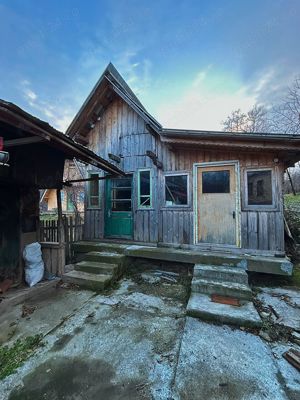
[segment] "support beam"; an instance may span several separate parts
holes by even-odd
[[[36,136],[32,136],[30,137],[19,138],[15,139],[9,140],[4,141],[4,146],[5,148],[31,144],[42,142],[49,140],[50,142],[50,138],[46,139],[41,137]]]
[[[107,175],[105,176],[97,176],[90,178],[79,179],[73,180],[64,181],[63,184],[65,186],[72,186],[73,183],[86,182],[93,181],[97,181],[102,180],[109,179],[115,176],[116,175]]]
[[[157,168],[162,169],[163,169],[163,165],[162,162],[159,161],[155,153],[149,150],[146,151],[146,156],[147,156],[152,160],[153,164],[157,166]]]
[[[122,162],[121,161],[121,157],[113,154],[112,153],[108,153],[108,157],[112,160],[118,163]]]

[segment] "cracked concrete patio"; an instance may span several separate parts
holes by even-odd
[[[21,305],[14,307],[1,322],[11,343],[19,336],[44,332],[44,345],[14,373],[0,382],[0,398],[4,400],[31,399],[57,400],[62,399],[101,399],[105,400],[136,399],[192,400],[197,399],[296,399],[300,392],[299,373],[280,356],[280,342],[270,345],[254,334],[227,326],[208,324],[193,318],[186,317],[185,311],[189,293],[187,277],[179,277],[176,282],[161,279],[152,271],[131,275],[122,280],[117,288],[105,294],[96,295],[88,291],[52,288],[46,297],[33,299],[27,304],[37,304],[37,309],[25,318],[20,318]]]

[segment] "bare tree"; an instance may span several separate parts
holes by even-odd
[[[268,123],[268,111],[265,106],[259,105],[254,105],[247,113],[243,113],[240,109],[233,111],[222,123],[224,131],[237,132],[249,132],[253,133],[262,132],[267,132],[269,124]]]
[[[271,128],[273,132],[294,134],[300,134],[300,76],[295,78],[295,79],[292,85],[288,89],[287,95],[283,99],[279,105],[273,107],[272,112],[271,124]]]

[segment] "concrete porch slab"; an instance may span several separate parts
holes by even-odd
[[[260,327],[262,323],[261,319],[252,302],[246,302],[239,307],[229,305],[225,304],[215,303],[211,301],[210,296],[198,293],[192,293],[187,306],[187,315],[208,321],[217,322],[215,323],[234,325],[240,327]]]
[[[211,325],[192,318],[187,318],[180,351],[173,395],[173,400],[196,400],[203,399],[226,400],[242,399],[253,400],[269,399],[278,400],[286,400],[287,398],[279,382],[277,368],[269,348],[259,337],[237,330],[233,330],[228,327]]]
[[[203,264],[224,266],[239,267],[245,270],[266,273],[290,276],[292,273],[293,265],[288,258],[284,257],[264,256],[244,254],[235,254],[231,253],[206,251],[199,249],[199,251],[178,249],[163,247],[138,246],[133,244],[132,246],[128,246],[124,251],[124,254],[131,257],[150,259],[189,264]]]

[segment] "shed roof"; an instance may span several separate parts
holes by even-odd
[[[82,145],[76,142],[69,136],[55,129],[46,122],[41,120],[26,112],[22,109],[14,104],[0,99],[0,121],[1,121],[14,127],[19,130],[26,132],[38,137],[43,140],[43,142],[62,151],[66,156],[66,158],[76,158],[86,163],[94,165],[96,167],[113,174],[124,175],[123,171],[118,168],[108,161],[100,157],[90,150]]]

